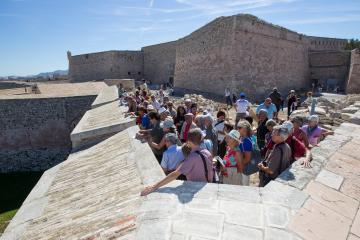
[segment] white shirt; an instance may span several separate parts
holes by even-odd
[[[227,97],[231,95],[230,90],[226,89],[225,90],[225,96]]]
[[[238,99],[235,104],[236,104],[236,107],[237,113],[246,113],[248,108],[250,105],[250,103],[245,99]]]
[[[157,110],[159,110],[161,108],[161,104],[156,100],[151,103],[153,107]]]
[[[226,136],[222,133],[219,133],[219,131],[223,132],[224,130],[224,123],[225,121],[222,122],[218,124],[216,123],[214,124],[214,128],[218,134],[218,141],[223,141],[225,137]]]

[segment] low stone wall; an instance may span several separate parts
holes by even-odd
[[[117,85],[122,84],[125,90],[130,91],[134,90],[135,88],[135,80],[133,79],[105,79],[104,82],[109,86]]]
[[[107,87],[104,87],[103,89],[96,98],[94,102],[92,103],[91,108],[95,108],[111,102],[113,102],[119,99],[118,90],[119,89],[115,86],[111,86]]]
[[[120,104],[116,101],[97,107],[86,112],[81,120],[71,134],[71,139],[73,150],[88,147],[93,145],[108,138],[113,135],[130,127],[135,125],[135,118],[127,116],[127,107],[118,105]]]
[[[90,107],[96,97],[92,96],[59,97],[53,98],[2,99],[0,101],[0,172],[19,171],[45,170],[66,159],[71,149],[70,133],[75,126],[80,120],[83,115]]]

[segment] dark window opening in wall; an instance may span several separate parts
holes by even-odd
[[[113,70],[113,68],[110,68],[110,72],[114,71]]]
[[[89,57],[88,53],[87,55],[86,53],[85,58],[88,59]]]
[[[174,83],[174,78],[173,77],[169,77],[169,83],[172,87]]]
[[[131,74],[131,72],[128,72],[129,77]]]
[[[138,75],[141,75],[141,72],[139,70]]]

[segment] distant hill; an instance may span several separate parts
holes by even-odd
[[[9,78],[10,79],[24,79],[41,78],[53,78],[55,76],[59,77],[60,76],[66,76],[68,74],[68,70],[55,70],[57,71],[49,72],[43,72],[35,75],[19,76],[15,75],[11,76],[3,77],[0,76],[0,80]]]
[[[68,74],[68,70],[55,70],[57,71],[49,72],[45,72],[37,74],[38,75],[30,76],[31,77],[50,77],[54,75],[61,76],[66,75]]]

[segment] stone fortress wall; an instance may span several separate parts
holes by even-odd
[[[194,92],[211,95],[212,97],[223,96],[225,87],[231,87],[237,91],[244,91],[251,93],[249,97],[255,99],[261,97],[275,85],[284,93],[292,88],[297,89],[309,89],[313,81],[325,82],[329,79],[345,87],[349,78],[350,52],[343,50],[348,40],[340,39],[306,36],[263,21],[254,16],[246,14],[218,18],[187,36],[176,41],[145,47],[135,53],[138,61],[121,63],[111,55],[116,51],[105,52],[92,54],[69,56],[70,79],[74,82],[81,81],[102,80],[106,78],[133,78],[137,80],[142,77],[154,83],[173,83],[176,92]],[[141,75],[131,76],[133,64]],[[353,82],[360,82],[357,76]],[[122,69],[116,73],[113,69]],[[91,64],[86,62],[92,59]]]
[[[343,39],[330,38],[318,37],[311,36],[307,36],[307,37],[310,42],[310,50],[318,51],[327,50],[340,50],[340,51],[344,49],[346,45],[347,41]]]
[[[347,85],[347,89],[348,93],[359,93],[360,91],[360,49],[356,49],[352,51],[351,52],[351,63],[349,72],[349,76]]]
[[[82,55],[71,56],[71,54],[68,56],[69,60],[69,74],[70,80],[78,82],[93,80],[99,80],[115,78],[132,78],[138,80],[143,79],[143,55],[141,51],[105,51],[107,52],[102,52],[86,54]]]
[[[175,72],[175,86],[186,90],[191,89],[222,95],[225,87],[242,90],[248,92],[252,98],[262,95],[275,85],[281,90],[289,87],[300,88],[306,86],[309,78],[308,57],[308,40],[300,35],[259,21],[255,18],[245,18],[241,15],[232,17],[219,18],[202,28],[179,41],[177,52]],[[200,81],[209,83],[201,86]]]
[[[350,51],[338,50],[325,50],[321,51],[310,51],[309,55],[311,80],[323,84],[324,86],[329,85],[338,85],[341,89],[345,89],[349,73],[350,61]]]
[[[23,171],[38,171],[45,170],[65,160],[71,151],[71,144],[70,133],[80,120],[86,110],[90,109],[92,103],[97,95],[89,95],[87,96],[40,98],[10,99],[0,99],[0,172]]]
[[[142,48],[142,50],[144,57],[144,77],[154,83],[166,83],[170,81],[174,76],[176,53],[176,46],[177,42],[173,41],[175,42],[171,42],[149,46]]]

